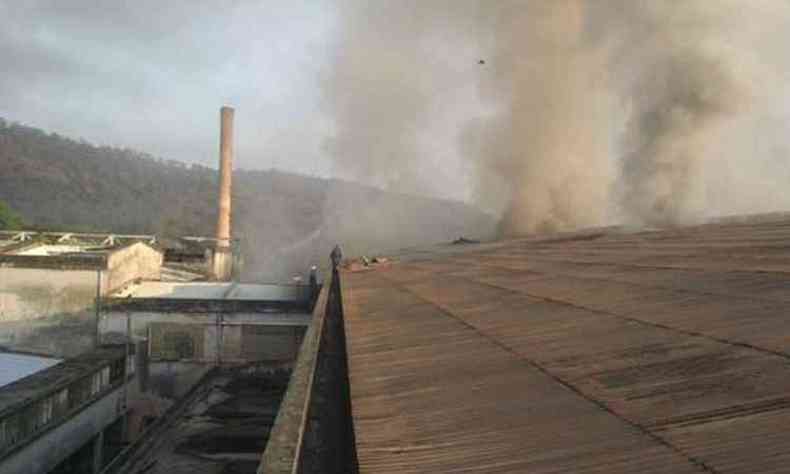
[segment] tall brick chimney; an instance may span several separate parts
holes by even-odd
[[[212,266],[213,277],[217,280],[226,281],[230,279],[232,270],[231,227],[232,185],[233,127],[234,108],[223,106],[220,112],[221,123],[218,210],[218,218],[216,232],[216,244]]]

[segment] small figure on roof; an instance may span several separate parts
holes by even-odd
[[[315,301],[318,295],[319,290],[317,278],[317,273],[318,269],[316,265],[312,265],[310,269],[309,278],[309,283],[311,302]]]
[[[317,286],[317,273],[318,269],[316,265],[312,265],[310,268],[309,277],[309,283],[311,287],[316,286]]]
[[[342,261],[342,252],[338,244],[333,249],[330,255],[330,257],[332,264],[335,269],[339,266]]]

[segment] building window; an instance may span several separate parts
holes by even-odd
[[[19,423],[18,416],[11,416],[1,422],[0,423],[0,452],[15,445],[19,439]]]
[[[39,418],[37,428],[44,426],[52,420],[54,404],[55,400],[55,396],[51,396],[46,398],[39,403]]]
[[[123,369],[124,371],[123,359],[119,359],[114,361],[111,367],[110,380],[113,384],[119,381],[123,380]]]
[[[87,377],[77,381],[69,386],[69,402],[71,410],[78,407],[89,398],[92,386],[92,382],[93,376]]]
[[[55,404],[54,409],[55,416],[59,416],[66,413],[68,410],[68,404],[69,394],[68,389],[63,389],[54,396],[55,400]]]
[[[89,397],[92,397],[96,395],[101,391],[102,385],[102,371],[94,373],[91,378],[91,386],[90,388]]]
[[[110,380],[110,372],[111,370],[109,366],[105,367],[101,370],[101,387],[102,389],[108,386],[109,386]]]

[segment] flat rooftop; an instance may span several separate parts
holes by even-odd
[[[13,413],[17,413],[20,408],[33,400],[42,398],[67,386],[82,377],[104,366],[109,362],[125,357],[124,346],[104,346],[65,360],[54,360],[45,367],[41,367],[34,371],[0,388],[0,418]],[[35,364],[33,360],[28,363]]]
[[[52,256],[93,251],[101,251],[110,250],[110,248],[93,248],[76,245],[67,245],[45,244],[23,249],[15,252],[15,255],[28,256]]]
[[[33,374],[62,362],[62,360],[55,358],[25,354],[0,352],[0,387],[4,386]]]
[[[754,221],[747,220],[652,232],[592,231],[486,244],[454,246],[420,253],[399,263],[341,275],[348,355],[350,392],[358,461],[361,473],[471,472],[598,473],[787,472],[790,461],[790,219],[779,218]]]
[[[220,282],[158,282],[150,281],[132,285],[111,296],[121,298],[149,298],[156,299],[227,300],[250,301],[272,300],[285,301],[298,301],[305,298],[306,287],[294,285],[260,284],[230,283]]]

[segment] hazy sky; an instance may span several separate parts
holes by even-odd
[[[237,165],[248,168],[281,168],[309,174],[326,174],[331,168],[319,151],[332,122],[320,109],[319,79],[326,70],[336,16],[330,2],[301,0],[277,1],[196,1],[0,0],[0,117],[101,144],[128,146],[163,157],[214,166],[217,158],[218,108],[225,103],[236,107]]]
[[[612,168],[599,182],[608,208],[622,189],[621,171],[637,135],[653,144],[647,125],[654,111],[667,114],[684,140],[696,143],[682,154],[674,139],[661,146],[673,159],[687,155],[699,164],[695,177],[701,215],[790,208],[790,145],[786,132],[790,119],[790,60],[786,50],[790,35],[790,0],[601,0],[126,0],[0,0],[0,117],[101,144],[132,147],[168,159],[216,166],[219,106],[236,106],[236,166],[356,179],[392,190],[464,199],[491,210],[488,201],[508,202],[514,189],[528,188],[559,202],[578,195],[592,180],[578,170]],[[576,64],[563,46],[564,28],[576,18],[555,5],[576,5],[581,17],[579,43],[586,61],[597,60],[602,83],[602,122],[580,114],[596,94],[589,94],[588,72],[572,69]],[[696,115],[683,98],[710,100],[719,68],[744,98],[698,137],[686,132],[702,130],[681,122]],[[571,123],[603,144],[597,164],[590,164],[586,145],[578,147],[578,163],[567,168],[581,183],[574,187],[557,168],[567,140],[581,142]],[[518,162],[540,184],[559,179],[559,189],[544,192],[502,162]],[[481,164],[494,163],[489,172],[511,184],[480,187]],[[556,139],[543,152],[529,132],[543,138],[549,125]],[[567,114],[551,121],[547,110],[567,101]],[[667,85],[694,85],[686,95],[667,92]],[[684,61],[707,65],[691,78]],[[665,57],[677,49],[693,51],[674,59]],[[541,159],[551,165],[545,170],[536,165]],[[644,194],[645,183],[639,183],[635,192]],[[563,84],[573,75],[577,83]]]

